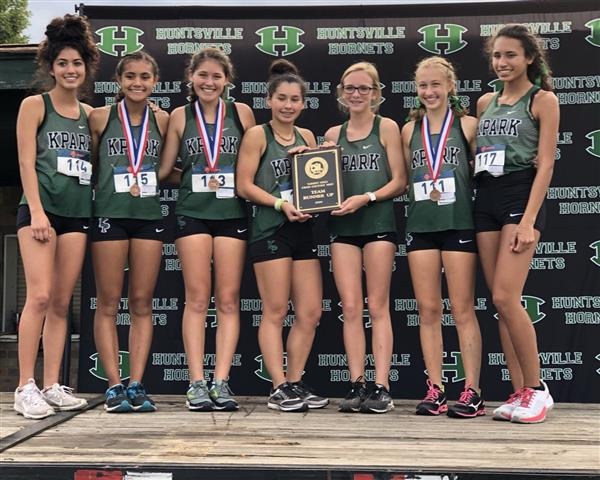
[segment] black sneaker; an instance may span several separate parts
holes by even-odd
[[[126,393],[125,387],[121,384],[117,384],[107,389],[105,394],[106,398],[104,406],[105,410],[110,413],[124,413],[133,411],[133,409],[129,399]]]
[[[480,395],[473,389],[469,385],[465,385],[465,388],[461,394],[458,401],[454,405],[449,407],[447,414],[449,417],[458,418],[472,418],[486,414],[484,402]]]
[[[290,384],[303,401],[307,404],[309,409],[316,409],[326,407],[329,403],[329,399],[316,394],[313,389],[302,381],[296,382],[290,382]]]
[[[424,399],[416,406],[416,414],[421,415],[436,416],[447,412],[448,410],[447,402],[445,394],[438,385],[434,384],[429,380],[427,380],[428,390]]]
[[[393,400],[389,392],[385,386],[379,384],[375,384],[362,403],[360,409],[361,413],[386,413],[394,409],[394,405]]]
[[[153,400],[147,395],[144,387],[141,383],[137,382],[131,382],[128,386],[126,391],[133,409],[136,412],[151,412],[156,411],[157,408]]]
[[[303,412],[308,410],[308,406],[292,386],[289,382],[284,382],[271,391],[267,405],[269,408],[286,412]]]
[[[341,400],[338,409],[341,412],[359,412],[362,404],[367,395],[366,383],[362,381],[363,377],[361,376],[356,379],[356,381],[351,383],[351,388],[345,398]]]

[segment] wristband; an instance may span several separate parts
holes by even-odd
[[[369,204],[372,203],[376,202],[376,195],[372,192],[365,192],[369,199]]]
[[[281,211],[283,204],[288,201],[281,198],[278,198],[275,203],[274,205],[274,209],[277,211]]]

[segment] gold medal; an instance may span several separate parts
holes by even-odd
[[[441,195],[440,191],[434,188],[430,193],[430,199],[433,201],[439,201],[441,197]]]
[[[140,188],[136,183],[131,186],[129,191],[131,195],[135,197],[139,197],[140,195]]]
[[[209,181],[208,184],[209,189],[216,192],[218,190],[219,186],[219,182],[217,178],[213,176],[212,176]]]

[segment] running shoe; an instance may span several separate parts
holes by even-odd
[[[285,382],[271,390],[267,405],[269,408],[286,412],[303,412],[308,410],[308,405],[300,396],[293,386],[287,382]]]
[[[55,383],[51,386],[42,390],[42,394],[47,403],[56,410],[63,411],[70,411],[84,409],[88,404],[86,399],[74,397],[72,388]]]
[[[351,382],[351,388],[345,398],[341,400],[338,409],[341,412],[359,412],[363,402],[367,396],[367,388],[362,376],[359,376],[355,382]]]
[[[108,413],[123,413],[132,412],[133,408],[126,391],[125,387],[121,384],[117,384],[107,389],[105,396],[106,397],[104,407]]]
[[[447,402],[445,394],[440,387],[429,380],[427,380],[428,389],[425,398],[416,406],[416,414],[423,415],[436,416],[447,412],[448,410]]]
[[[211,411],[216,407],[211,398],[207,382],[204,380],[199,380],[194,382],[190,383],[186,395],[186,405],[190,411]]]
[[[226,411],[231,411],[238,410],[239,406],[233,395],[233,394],[226,380],[213,382],[212,386],[209,392],[210,399],[212,400],[215,410]]]
[[[386,413],[394,409],[394,405],[393,400],[389,392],[385,386],[376,383],[362,403],[360,409],[361,413]]]
[[[486,414],[484,402],[480,395],[472,388],[467,384],[456,403],[448,408],[447,415],[454,418],[473,418],[478,416],[482,416]]]
[[[158,410],[154,402],[147,394],[143,385],[139,382],[131,382],[128,386],[126,392],[129,399],[131,403],[132,407],[135,412],[152,412]]]
[[[550,393],[548,387],[544,381],[540,380],[543,390],[539,390],[528,387],[523,387],[521,394],[521,403],[513,410],[511,418],[511,422],[516,423],[540,423],[544,421],[548,412],[553,408],[554,402]]]
[[[325,407],[330,403],[328,398],[317,395],[312,388],[302,381],[296,382],[289,382],[292,387],[300,397],[307,405],[309,409],[316,409]]]
[[[505,402],[493,411],[493,419],[503,421],[511,421],[512,414],[516,407],[520,405],[522,393],[522,389],[518,389],[517,391],[511,394]]]
[[[18,413],[29,419],[42,419],[55,414],[55,410],[46,400],[33,379],[29,379],[27,383],[21,388],[17,388],[14,393],[14,403],[13,408]]]

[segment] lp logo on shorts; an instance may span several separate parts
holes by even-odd
[[[546,303],[543,299],[535,296],[523,295],[521,297],[521,302],[523,306],[527,312],[533,324],[534,324],[542,320],[546,317],[545,313],[541,311],[540,306]],[[498,316],[497,313],[493,315],[497,320]]]
[[[590,248],[594,249],[595,253],[594,257],[590,257],[590,259],[595,265],[600,267],[600,240],[598,240],[589,245]]]
[[[417,31],[423,35],[423,40],[417,44],[423,49],[429,52],[437,55],[454,53],[460,50],[466,46],[467,42],[462,39],[462,35],[469,29],[457,24],[448,24],[440,25],[442,24],[430,24],[422,27]],[[447,34],[442,33],[442,29],[446,30]],[[443,50],[440,45],[447,45]]]
[[[591,34],[586,37],[586,41],[596,47],[600,47],[600,18],[597,18],[586,23],[585,26],[591,30]]]
[[[449,383],[447,382],[451,380],[452,383],[457,383],[466,379],[465,375],[461,352],[457,351],[452,351],[450,352],[444,352],[443,355],[445,360],[449,355],[453,360],[453,362],[448,362],[444,361],[442,364],[442,379],[444,383]]]
[[[139,37],[145,33],[142,30],[131,26],[106,26],[94,32],[100,36],[101,41],[97,45],[98,49],[104,53],[113,56],[124,56],[128,54],[134,53],[142,49],[145,45],[139,42]],[[118,29],[122,32],[123,36],[117,36]],[[121,46],[120,52],[117,51],[116,46]]]
[[[264,363],[262,355],[258,355],[253,359],[259,363],[259,368],[253,372],[259,377],[259,378],[268,382],[273,381]],[[285,373],[287,369],[287,352],[284,352],[283,359],[283,369]]]
[[[588,153],[599,158],[600,158],[600,130],[596,130],[588,133],[585,137],[591,140],[591,146],[587,147],[586,150]]]
[[[93,368],[89,369],[89,372],[95,377],[99,379],[107,381],[108,379],[98,353],[96,352],[89,357],[94,363]],[[130,375],[129,351],[119,351],[119,374],[121,379],[128,379]]]
[[[306,46],[299,41],[300,36],[305,33],[302,29],[291,26],[268,26],[260,29],[255,32],[261,39],[260,43],[255,44],[256,48],[266,54],[274,56],[287,56],[296,53]],[[283,46],[283,50],[276,50],[275,46]],[[276,32],[281,31],[281,35],[276,36]]]

